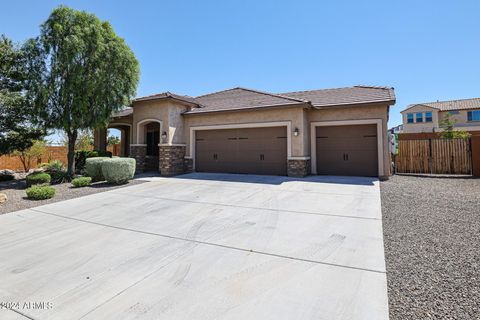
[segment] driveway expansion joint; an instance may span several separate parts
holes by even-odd
[[[185,238],[152,232],[145,231],[128,228],[100,223],[77,218],[70,217],[44,211],[34,208],[30,208],[29,210],[48,215],[79,222],[110,228],[125,231],[133,232],[148,235],[171,239],[199,244],[233,250],[273,257],[286,259],[309,263],[324,265],[335,267],[381,274],[386,274],[386,271],[357,267],[349,266],[338,264],[306,259],[283,255],[236,247],[203,241]]]
[[[351,219],[374,220],[380,221],[383,219],[377,218],[366,217],[356,216],[352,216],[330,213],[320,213],[292,210],[277,209],[238,205],[217,203],[211,202],[206,202],[190,200],[174,199],[155,196],[149,196],[137,195],[129,193],[116,192],[112,191],[112,193],[127,196],[142,198],[163,200],[170,201],[191,203],[205,205],[209,205],[229,207],[245,209],[252,209],[266,211],[281,212],[299,214],[306,214],[310,215],[323,216],[345,218]]]

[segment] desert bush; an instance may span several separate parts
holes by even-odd
[[[119,184],[125,183],[132,179],[134,175],[135,171],[136,163],[135,159],[131,158],[114,158],[110,159],[104,160],[101,164],[102,173],[105,179],[108,183]]]
[[[29,187],[33,185],[46,184],[50,184],[51,180],[51,176],[48,173],[44,172],[35,172],[37,173],[33,173],[26,176],[26,181],[27,187]]]
[[[55,194],[56,189],[50,186],[42,185],[35,185],[25,190],[27,191],[26,192],[28,199],[37,200],[41,200],[48,199],[52,198]]]
[[[75,188],[88,186],[91,185],[92,179],[91,177],[79,177],[72,180],[72,184]]]
[[[51,178],[51,184],[57,184],[65,182],[70,180],[72,178],[70,177],[69,177],[64,165],[60,160],[53,160],[48,163],[41,164],[40,167],[45,170],[46,173],[50,174]]]
[[[105,161],[111,159],[107,157],[92,157],[94,158],[90,158],[86,159],[85,164],[85,174],[90,177],[91,177],[93,181],[104,181],[105,179],[102,173],[102,170],[101,163]]]
[[[85,168],[86,159],[96,157],[107,157],[111,158],[112,157],[112,153],[108,151],[90,150],[80,150],[75,152],[75,168],[76,172],[82,174]]]

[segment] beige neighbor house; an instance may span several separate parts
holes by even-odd
[[[441,132],[440,123],[446,114],[450,114],[451,119],[455,121],[455,129],[467,131],[475,135],[480,135],[480,98],[468,99],[446,101],[441,101],[425,103],[410,104],[405,110],[401,111],[403,119],[403,127],[402,134],[436,133]]]
[[[108,127],[120,129],[122,133],[122,155],[133,157],[137,160],[137,171],[158,170],[162,175],[169,176],[193,171],[277,175],[301,177],[311,174],[372,176],[386,177],[390,174],[390,165],[387,136],[387,124],[390,106],[396,102],[393,88],[385,87],[355,86],[343,88],[282,93],[277,94],[242,88],[235,88],[195,97],[176,95],[169,92],[138,98],[133,101],[132,107],[114,115]],[[105,148],[105,130],[97,130],[95,137],[96,148]]]

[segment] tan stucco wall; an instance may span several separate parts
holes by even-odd
[[[307,156],[309,151],[306,147],[305,141],[309,137],[305,135],[309,132],[305,128],[305,110],[301,107],[278,107],[264,110],[255,109],[250,111],[228,112],[209,113],[184,116],[185,122],[185,134],[187,146],[187,156],[190,156],[190,127],[202,126],[225,125],[229,124],[233,125],[237,124],[274,122],[279,121],[288,121],[291,123],[292,139],[292,157]],[[296,137],[292,134],[296,127],[299,129],[299,135]]]
[[[388,104],[379,105],[339,107],[317,110],[298,107],[279,107],[262,110],[258,109],[246,111],[228,112],[215,112],[192,115],[181,115],[188,109],[179,103],[168,100],[135,102],[132,120],[132,127],[133,135],[132,144],[144,143],[143,138],[137,140],[137,124],[143,120],[150,119],[162,121],[162,131],[168,131],[168,144],[186,144],[187,156],[191,156],[190,151],[190,128],[194,127],[224,125],[259,124],[270,122],[289,122],[291,133],[291,157],[311,157],[310,126],[311,122],[328,121],[370,119],[381,119],[383,136],[384,172],[385,177],[390,174],[390,156],[388,152],[387,124],[388,118]],[[293,133],[297,127],[300,134],[296,138]]]
[[[438,131],[439,121],[439,111],[436,109],[427,106],[419,105],[418,106],[414,106],[402,112],[403,126],[404,124],[403,132],[407,133],[411,133],[432,132]],[[418,111],[423,113],[428,112],[432,112],[432,123],[421,122],[423,123],[416,123],[416,119],[415,115]],[[407,123],[407,114],[411,113],[414,114],[414,123]]]
[[[480,122],[476,121],[473,121],[469,122],[468,119],[468,111],[477,110],[479,109],[472,109],[470,110],[458,110],[458,114],[451,114],[450,117],[453,121],[456,121],[455,125],[455,129],[464,130],[468,131],[471,130],[480,130]],[[442,111],[444,112],[440,112],[440,121],[443,119],[448,112]]]
[[[143,131],[142,126],[147,123],[142,123],[138,129],[138,123],[147,119],[157,120],[162,122],[161,132],[166,131],[168,135],[167,141],[161,141],[161,143],[176,144],[184,143],[183,128],[184,123],[181,114],[186,111],[186,107],[178,103],[168,100],[153,100],[147,101],[136,102],[133,107],[134,110],[133,115],[133,144],[139,143],[144,144]],[[140,132],[136,131],[140,128]]]
[[[359,106],[340,107],[328,108],[320,110],[308,110],[308,117],[309,123],[313,122],[328,121],[357,120],[378,119],[382,119],[383,145],[383,157],[384,162],[383,164],[384,176],[389,176],[391,164],[390,155],[388,149],[388,136],[387,132],[388,128],[388,104],[383,105]]]

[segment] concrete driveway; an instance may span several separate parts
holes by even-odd
[[[210,174],[190,174],[175,178],[151,178],[150,182],[0,216],[0,302],[13,304],[15,311],[0,309],[0,319],[233,319],[350,319],[388,319],[388,305],[383,243],[379,182],[374,178],[315,177],[300,179],[265,176]]]

